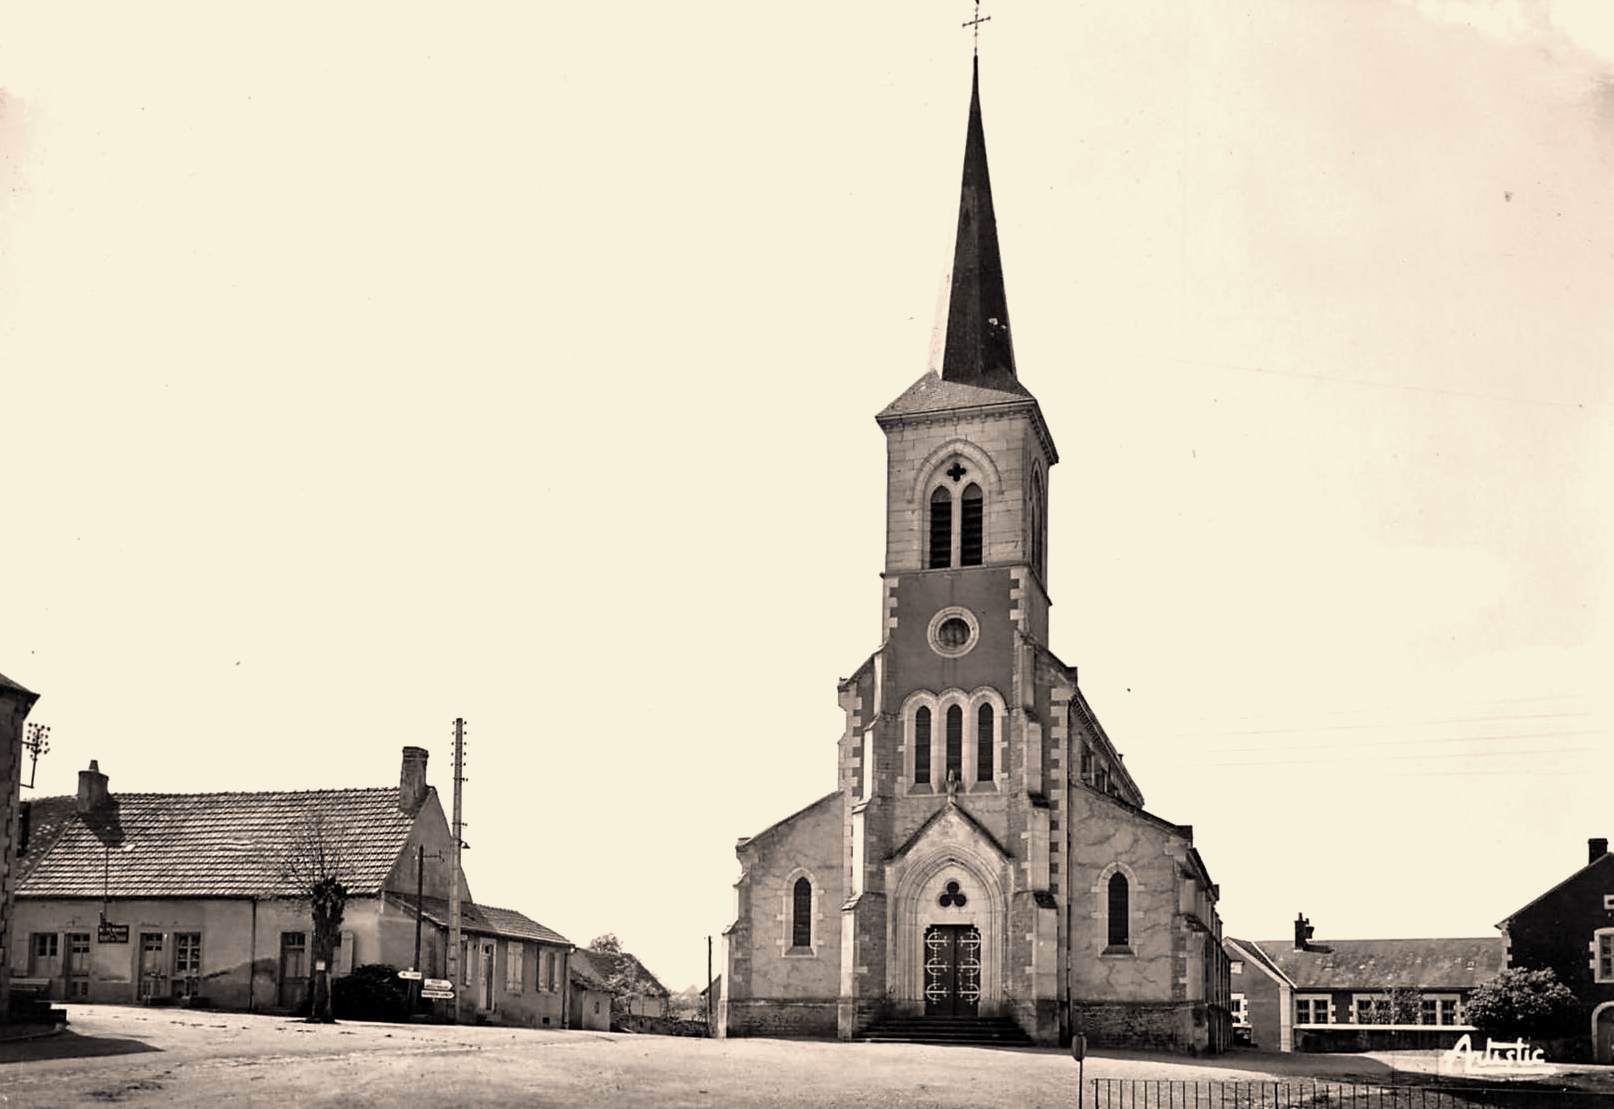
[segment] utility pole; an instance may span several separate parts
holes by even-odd
[[[459,969],[462,939],[460,892],[461,853],[464,846],[462,836],[462,793],[465,740],[465,720],[457,717],[453,722],[454,730],[452,822],[453,849],[449,899],[449,923],[448,968],[452,989],[453,1018],[455,1023],[459,1023],[461,1007],[461,994],[464,976]]]
[[[708,934],[707,969],[708,984],[705,991],[706,997],[706,1015],[707,1033],[709,1037],[713,1034],[712,1015],[713,998],[712,994],[713,986],[712,964],[713,960],[713,941],[712,936]]]
[[[421,961],[423,904],[424,845],[417,845],[417,878],[414,956],[411,969],[418,972],[422,970]],[[409,1011],[412,1018],[419,1012],[421,978],[411,979],[409,990],[410,996]]]

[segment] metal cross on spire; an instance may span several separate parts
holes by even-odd
[[[972,29],[973,45],[973,53],[978,56],[979,29],[981,24],[993,18],[989,15],[984,17],[980,16],[980,0],[975,0],[974,8],[976,17],[970,21],[965,22],[960,26]]]

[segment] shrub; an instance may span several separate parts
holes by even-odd
[[[333,979],[333,1005],[337,1019],[403,1021],[409,1017],[408,983],[397,977],[396,968],[379,963],[357,967],[350,975]]]
[[[1503,1039],[1526,1038],[1548,1038],[1565,1033],[1573,1024],[1577,1002],[1571,991],[1558,980],[1552,970],[1506,969],[1490,981],[1479,986],[1469,997],[1464,1007],[1466,1020],[1487,1035]]]

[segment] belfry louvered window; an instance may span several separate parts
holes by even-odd
[[[1126,947],[1129,943],[1129,928],[1128,924],[1129,904],[1129,884],[1125,875],[1119,871],[1111,876],[1108,886],[1108,944],[1112,947]]]
[[[812,889],[808,878],[802,876],[794,883],[792,899],[792,946],[804,948],[811,946]]]
[[[929,558],[927,564],[929,568],[946,568],[951,566],[952,550],[952,499],[948,489],[939,486],[933,493],[930,500],[929,539]]]
[[[931,713],[929,708],[921,706],[916,712],[914,720],[914,780],[916,784],[929,785],[931,774]]]
[[[977,735],[977,781],[991,781],[994,777],[995,736],[994,731],[995,720],[993,707],[989,704],[982,704],[978,710]]]
[[[960,565],[965,566],[981,566],[983,553],[984,504],[980,487],[972,482],[963,492],[961,502],[960,525]]]
[[[947,708],[946,719],[946,778],[962,781],[963,719],[962,708],[956,704]]]

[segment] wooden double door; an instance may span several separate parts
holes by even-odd
[[[926,1016],[972,1017],[978,1015],[981,992],[981,937],[978,929],[971,925],[934,925],[927,927],[924,938],[924,995]]]

